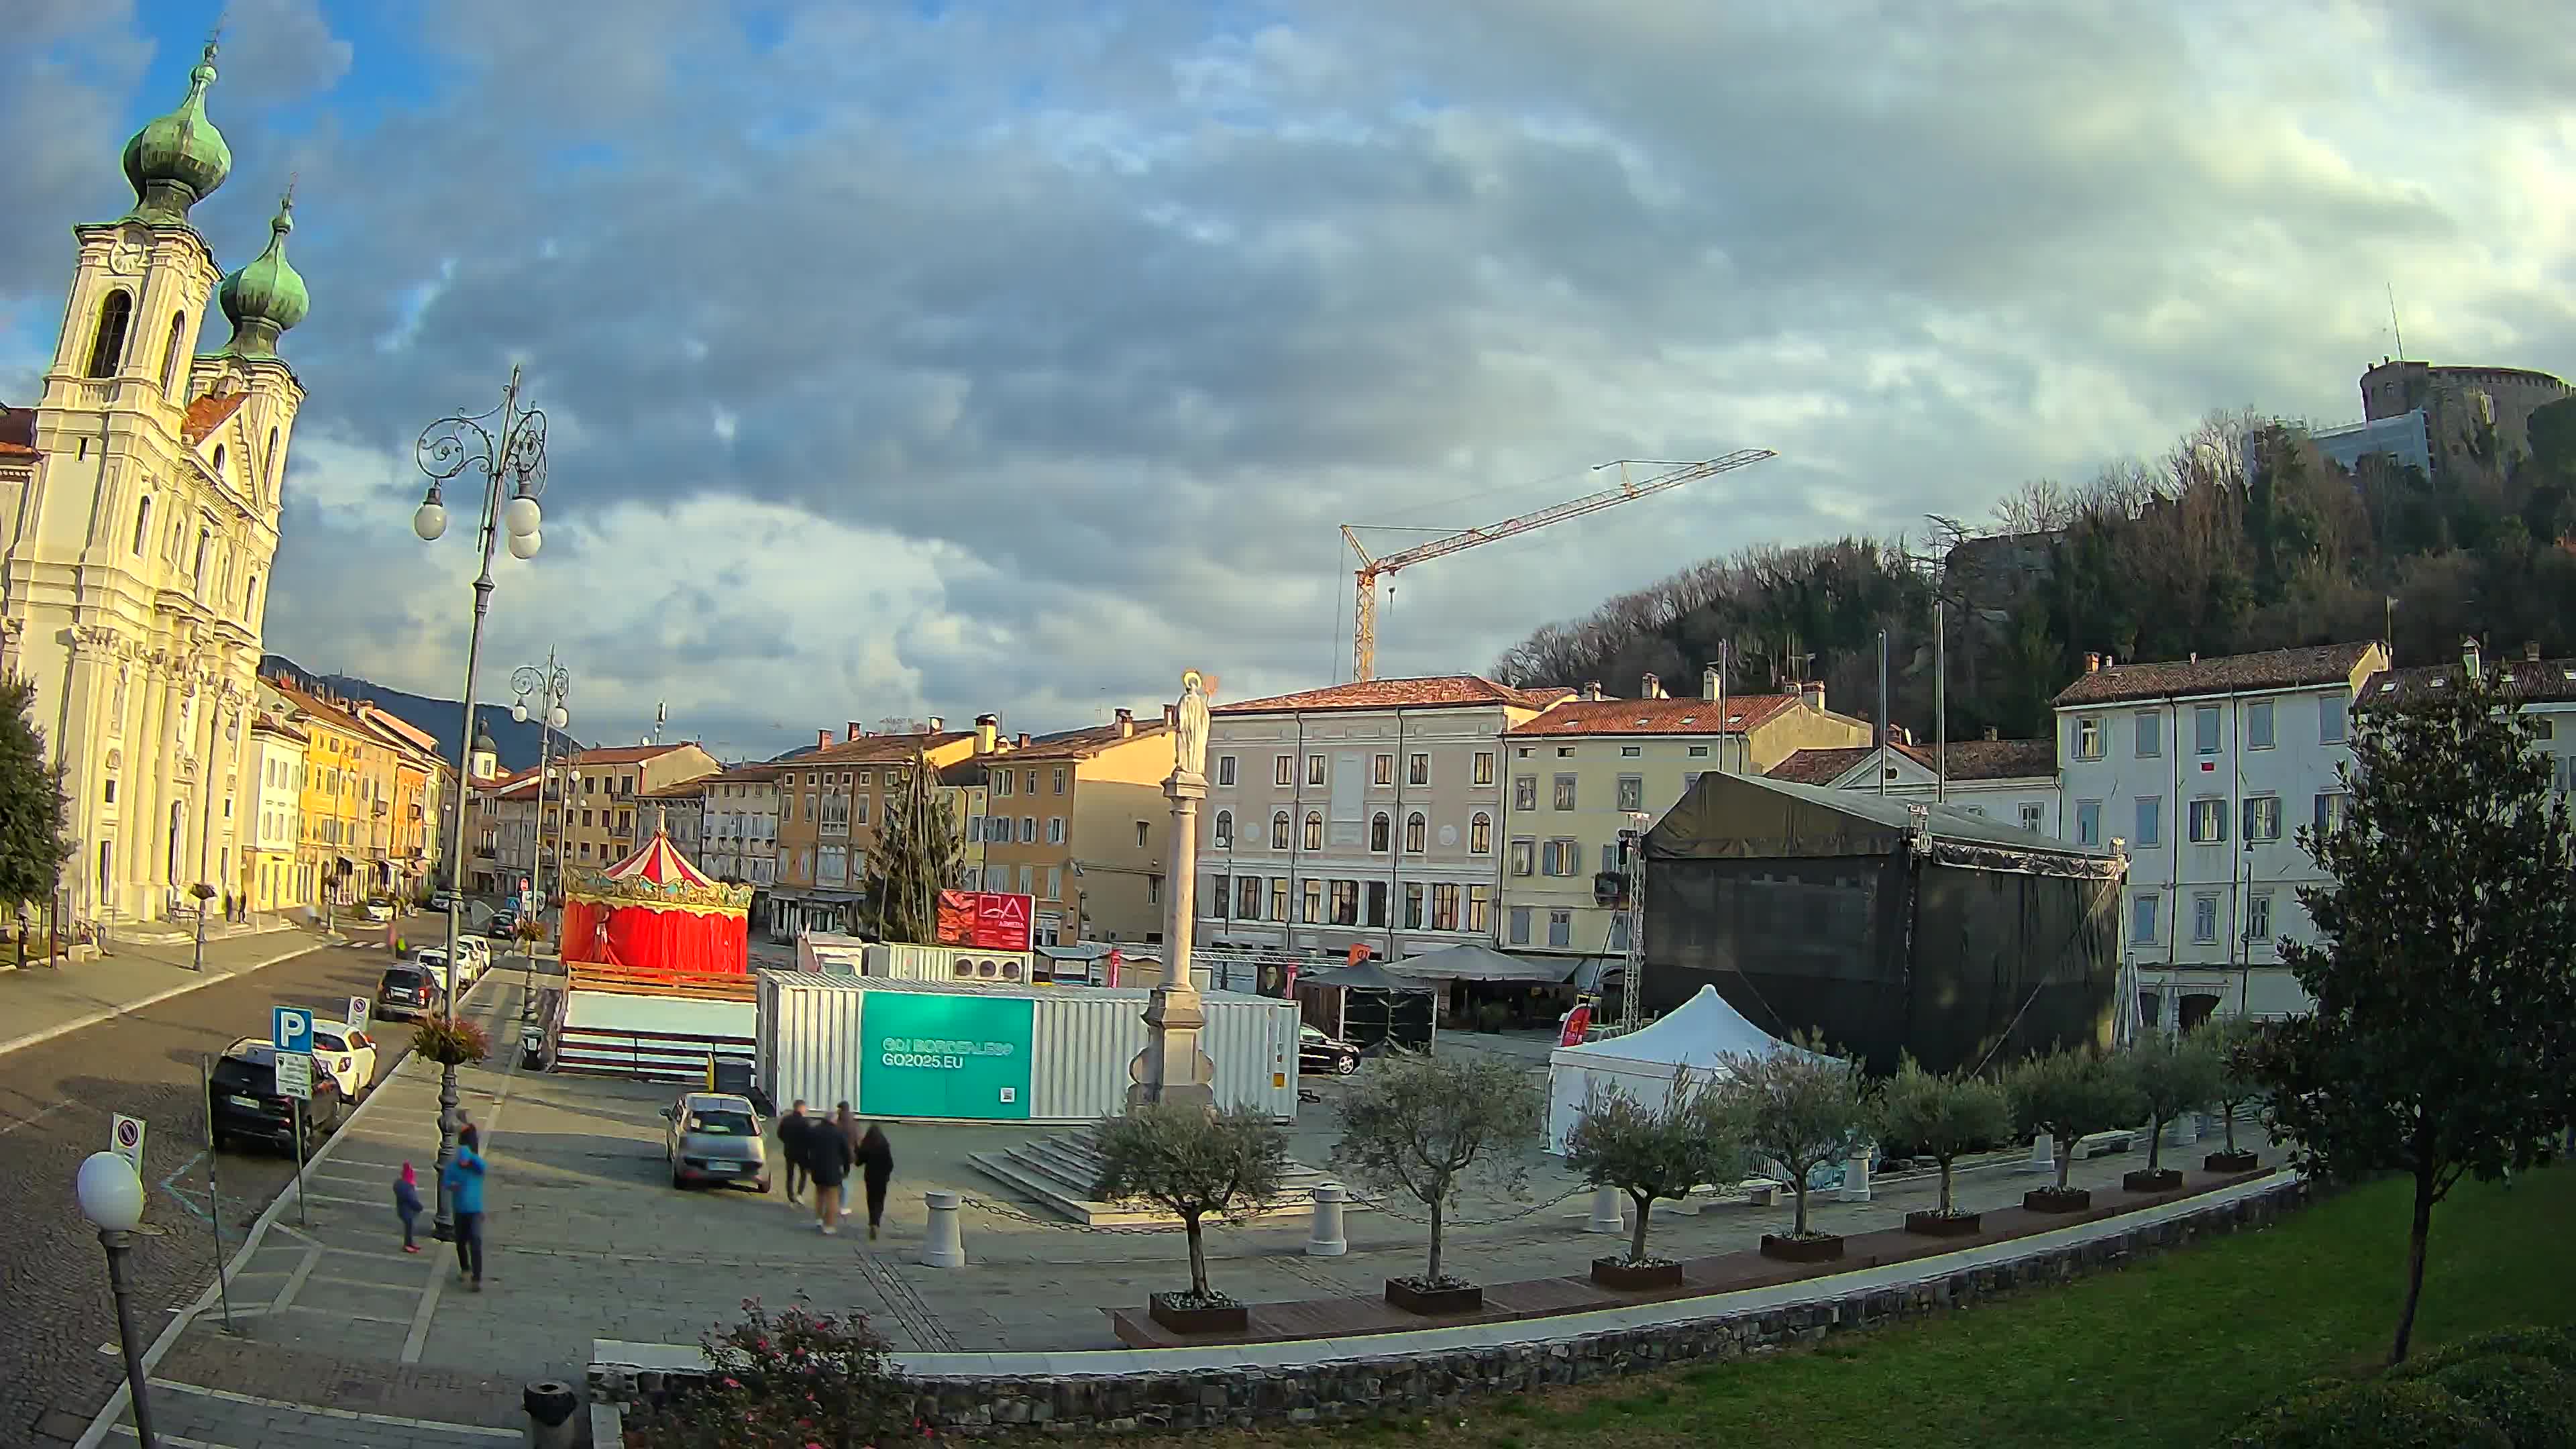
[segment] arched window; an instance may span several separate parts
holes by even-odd
[[[142,555],[149,533],[152,505],[153,499],[148,494],[139,501],[132,543],[132,552],[138,556]]]
[[[1372,817],[1369,849],[1374,853],[1386,853],[1391,847],[1391,817],[1382,811]]]
[[[1480,855],[1490,853],[1492,841],[1492,821],[1488,814],[1480,812],[1471,817],[1470,838],[1470,853]]]
[[[162,366],[165,392],[176,397],[181,387],[180,367],[183,355],[182,342],[187,320],[184,311],[173,313],[165,345],[165,353]]]
[[[211,528],[201,526],[198,534],[190,576],[203,579],[211,542]]]
[[[88,377],[95,379],[111,378],[115,375],[124,358],[132,309],[132,297],[122,289],[111,290],[102,303],[87,370]]]
[[[223,476],[226,455],[226,451],[223,445],[218,444],[213,453],[211,467],[219,479]]]
[[[1219,849],[1231,849],[1233,842],[1233,818],[1230,811],[1220,810],[1215,814],[1213,832],[1215,847]]]
[[[1280,811],[1273,815],[1271,831],[1271,849],[1278,851],[1285,851],[1291,848],[1291,820],[1288,812]]]
[[[258,576],[254,573],[249,576],[245,586],[243,598],[243,611],[245,616],[255,620],[258,616]]]
[[[1426,816],[1419,812],[1409,814],[1406,822],[1404,848],[1406,852],[1418,854],[1424,852],[1427,826]]]
[[[1323,820],[1319,812],[1309,811],[1305,818],[1303,834],[1304,840],[1304,849],[1308,851],[1320,851],[1323,846]]]
[[[277,458],[279,443],[279,430],[273,426],[268,432],[263,468],[263,486],[272,492],[276,489],[278,483],[277,472]]]

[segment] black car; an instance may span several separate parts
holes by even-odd
[[[385,969],[375,996],[375,1015],[380,1019],[404,1019],[425,1018],[436,1014],[443,994],[441,983],[433,969],[417,962],[398,962]]]
[[[278,1092],[273,1047],[267,1042],[245,1037],[227,1050],[210,1074],[208,1110],[212,1145],[220,1152],[239,1144],[256,1142],[290,1152],[295,1150],[296,1114],[292,1100]],[[302,1104],[301,1119],[308,1153],[327,1139],[346,1111],[346,1101],[331,1073],[316,1064],[310,1073],[311,1099]]]
[[[1299,1052],[1301,1073],[1325,1073],[1346,1076],[1356,1073],[1361,1068],[1362,1050],[1352,1043],[1331,1036],[1312,1026],[1301,1026]]]

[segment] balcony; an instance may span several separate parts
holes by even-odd
[[[620,824],[609,827],[608,833],[613,840],[631,840],[634,833],[634,826],[626,824]]]

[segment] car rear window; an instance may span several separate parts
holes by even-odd
[[[383,985],[406,988],[417,988],[426,978],[426,973],[416,968],[406,967],[396,967],[386,969],[383,979]]]
[[[756,1133],[749,1115],[738,1112],[719,1110],[706,1110],[691,1113],[688,1130],[697,1135],[753,1137]]]
[[[254,1063],[227,1057],[217,1062],[211,1075],[215,1087],[221,1090],[259,1096],[276,1096],[273,1065],[263,1063]]]

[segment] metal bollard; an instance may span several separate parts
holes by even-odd
[[[1304,1250],[1307,1256],[1327,1257],[1345,1255],[1349,1249],[1343,1225],[1347,1190],[1339,1184],[1322,1183],[1313,1187],[1310,1236]]]
[[[1621,1192],[1617,1187],[1603,1186],[1594,1191],[1586,1232],[1622,1235],[1626,1233]]]
[[[918,1261],[925,1265],[940,1268],[960,1268],[966,1265],[959,1214],[962,1194],[945,1190],[929,1190],[923,1193],[928,1210],[928,1225]]]
[[[1873,1156],[1873,1150],[1865,1148],[1847,1159],[1844,1179],[1839,1192],[1839,1200],[1846,1202],[1866,1202],[1872,1199],[1870,1172]]]
[[[2052,1136],[2044,1133],[2036,1135],[2032,1142],[2029,1158],[2015,1170],[2024,1173],[2045,1173],[2053,1177],[2056,1169]]]
[[[580,1397],[571,1386],[559,1381],[542,1381],[524,1386],[523,1405],[528,1418],[525,1442],[529,1449],[571,1449],[579,1443],[587,1425],[576,1421],[576,1412],[580,1406]]]

